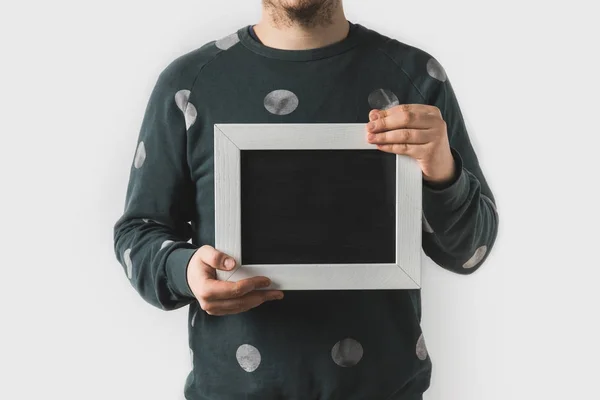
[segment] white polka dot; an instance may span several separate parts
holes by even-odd
[[[142,219],[144,223],[149,223],[150,220],[148,219],[144,219],[146,218]]]
[[[173,243],[173,240],[165,240],[161,245],[160,250],[164,249],[167,246],[172,243]]]
[[[394,106],[399,105],[399,99],[390,89],[377,89],[371,92],[368,97],[368,102],[371,108],[376,109],[381,109],[385,110]]]
[[[440,63],[434,58],[430,58],[427,64],[426,68],[429,75],[435,79],[436,79],[443,82],[446,81],[447,77],[446,73],[444,69]]]
[[[189,101],[189,98],[191,94],[191,91],[186,89],[182,89],[184,90],[179,90],[175,95],[175,100],[176,104],[181,111],[184,112],[187,105]]]
[[[427,357],[428,353],[425,342],[423,334],[421,333],[416,344],[416,353],[417,357],[421,360],[425,360]]]
[[[195,123],[197,116],[197,111],[194,105],[190,102],[189,102],[184,116],[186,123],[186,129],[189,129]]]
[[[189,100],[191,93],[189,90],[179,90],[175,95],[175,101],[178,107],[183,113],[186,124],[186,131],[195,123],[197,116],[197,109]]]
[[[146,158],[146,151],[145,146],[143,141],[140,141],[137,148],[134,160],[134,166],[136,169],[141,167],[143,164]]]
[[[194,327],[195,321],[198,311],[199,310],[196,310],[193,315],[191,321],[191,326]]]
[[[132,277],[132,270],[133,266],[132,265],[132,261],[130,256],[131,250],[131,248],[129,248],[124,251],[123,255],[123,259],[126,267],[126,272],[129,279],[133,278]]]
[[[338,365],[342,367],[350,367],[355,365],[362,359],[363,353],[363,348],[361,344],[357,341],[351,338],[346,338],[336,343],[333,347],[331,351],[331,355],[334,362]]]
[[[488,246],[484,245],[476,249],[476,250],[470,259],[466,261],[463,265],[463,268],[467,269],[472,268],[478,264],[483,258],[485,255],[487,251],[487,247]]]
[[[428,222],[423,212],[422,217],[422,227],[423,231],[428,233],[432,233],[434,232],[432,228]]]
[[[243,344],[237,349],[236,353],[236,357],[239,364],[241,368],[247,372],[252,372],[256,370],[259,366],[261,362],[261,355],[258,349],[251,345],[247,344]]]
[[[215,46],[222,50],[226,50],[228,49],[240,41],[237,32],[236,32],[229,35],[219,39],[215,41]]]
[[[298,107],[299,101],[298,97],[292,92],[284,89],[278,89],[280,90],[275,90],[266,95],[264,99],[264,106],[270,113],[278,115],[286,115],[291,113]]]

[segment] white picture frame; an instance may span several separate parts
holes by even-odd
[[[366,140],[365,123],[318,123],[298,124],[256,123],[240,124],[224,123],[214,125],[214,178],[215,200],[215,248],[235,258],[237,266],[233,271],[217,271],[217,280],[236,281],[254,276],[268,276],[273,283],[268,289],[291,290],[401,289],[417,289],[421,287],[422,211],[422,173],[417,161],[407,155],[396,155],[396,263],[318,264],[263,264],[241,265],[241,226],[240,151],[245,150],[272,149],[368,149],[382,151]]]

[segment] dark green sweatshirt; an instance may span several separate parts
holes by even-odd
[[[423,250],[437,265],[459,274],[469,274],[478,269],[489,255],[497,234],[498,216],[493,197],[471,145],[455,94],[443,67],[431,54],[351,22],[348,37],[329,46],[308,50],[284,50],[267,47],[250,35],[248,26],[179,57],[168,64],[160,74],[149,99],[132,162],[124,212],[114,226],[114,251],[134,289],[149,303],[166,311],[189,306],[189,344],[194,362],[184,388],[187,400],[271,399],[319,400],[408,400],[419,399],[430,384],[432,365],[421,328],[421,290],[287,291],[283,300],[267,302],[247,312],[225,316],[210,316],[200,308],[186,280],[186,266],[194,251],[205,243],[214,246],[214,209],[213,130],[214,123],[367,123],[369,110],[405,103],[420,103],[438,106],[446,122],[452,152],[457,168],[456,179],[443,187],[432,187],[423,181]]]

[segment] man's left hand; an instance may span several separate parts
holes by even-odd
[[[370,121],[367,125],[367,142],[376,144],[378,149],[387,152],[411,156],[419,162],[423,175],[424,180],[436,184],[442,184],[452,181],[456,175],[454,158],[450,150],[446,124],[439,109],[435,106],[422,104],[400,104],[385,110],[379,109],[372,110],[369,114]]]

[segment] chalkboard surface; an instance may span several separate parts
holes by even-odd
[[[394,263],[396,244],[396,155],[380,151],[359,149],[279,150],[240,150],[241,204],[241,261],[243,265],[252,264],[383,263]]]

